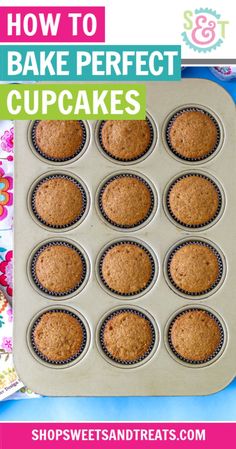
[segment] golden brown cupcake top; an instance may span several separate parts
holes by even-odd
[[[60,226],[58,227],[69,225],[75,221],[81,214],[83,209],[83,199],[81,191],[77,184],[70,179],[57,176],[47,179],[41,183],[36,189],[34,196],[34,207],[37,214],[43,222],[49,226],[55,227]]]
[[[188,226],[197,226],[204,225],[211,221],[216,217],[219,205],[219,195],[216,186],[207,178],[196,175],[191,175],[178,179],[172,186],[169,191],[169,208],[173,216],[181,223]]]
[[[105,325],[103,336],[103,342],[106,349],[111,356],[112,357],[121,361],[137,361],[145,355],[150,349],[152,344],[152,329],[149,321],[143,317],[129,311],[124,311],[110,318]]]
[[[188,159],[200,159],[205,157],[213,151],[216,145],[218,136],[217,135],[217,127],[216,125],[210,116],[203,112],[197,111],[187,111],[183,112],[175,118],[170,128],[169,135],[171,145],[177,154]]]
[[[107,251],[102,263],[102,276],[108,287],[116,292],[120,294],[135,294],[146,288],[150,281],[152,274],[152,265],[150,257],[147,253],[144,248],[128,243],[122,243],[117,245],[116,245]]]
[[[107,120],[102,128],[102,143],[104,148],[112,157],[126,161],[132,160],[142,156],[147,150],[151,142],[151,135],[150,128],[146,120],[115,120],[117,121]]]
[[[57,159],[61,160],[74,157],[77,153],[81,146],[83,139],[83,130],[79,121],[68,120],[40,120],[36,127],[36,141],[37,145],[43,154],[47,157],[53,159]]]
[[[169,267],[170,276],[176,286],[180,289],[188,293],[195,293],[200,294],[214,286],[219,276],[219,264],[218,259],[214,251],[210,247],[195,243],[188,243],[177,249],[171,258],[171,261]]]
[[[127,227],[132,227],[147,219],[151,211],[152,203],[151,193],[148,187],[141,179],[131,176],[122,176],[109,181],[102,194],[102,208],[109,220],[111,220],[115,225]]]
[[[207,312],[203,310],[192,310],[184,313],[176,318],[171,328],[171,342],[174,349],[182,358],[192,361],[204,362],[211,358],[219,347],[221,342],[221,330],[215,319]]]
[[[83,276],[83,262],[79,253],[73,248],[62,245],[56,244],[54,245],[49,245],[41,251],[36,260],[35,267],[35,271],[38,282],[43,288],[53,293],[65,293],[77,287],[81,281]]]
[[[83,341],[83,330],[79,321],[73,316],[62,311],[58,312],[47,312],[42,315],[39,321],[34,328],[33,335],[34,344],[39,352],[50,361],[66,361],[80,352]]]

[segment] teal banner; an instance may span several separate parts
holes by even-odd
[[[175,81],[181,79],[181,47],[176,45],[164,46],[122,46],[94,45],[90,46],[64,45],[2,45],[0,49],[0,80],[10,82],[33,81],[153,81]]]

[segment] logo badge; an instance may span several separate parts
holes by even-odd
[[[201,52],[206,53],[216,49],[221,46],[225,39],[226,33],[226,28],[229,23],[229,20],[223,20],[220,14],[214,10],[207,8],[201,8],[193,10],[188,10],[184,11],[184,32],[182,33],[182,37],[185,44],[191,49],[200,53]]]

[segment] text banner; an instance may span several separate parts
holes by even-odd
[[[19,446],[25,449],[78,449],[102,449],[144,449],[214,449],[224,447],[231,449],[235,448],[236,430],[236,423],[157,423],[151,422],[149,423],[18,423],[0,424],[1,434],[1,445],[2,449],[7,449]]]
[[[125,46],[95,45],[86,46],[66,45],[37,45],[33,46],[25,45],[20,46],[6,45],[2,45],[0,49],[0,80],[12,82],[29,81],[64,81],[68,80],[93,81],[127,81],[173,81],[180,80],[181,76],[181,47],[176,45],[162,46],[135,46],[129,45]]]
[[[144,119],[146,114],[146,85],[138,84],[50,84],[10,85],[6,84],[1,86],[0,105],[0,120],[13,119],[19,120],[36,119],[51,119],[55,120],[68,119],[123,119],[127,120],[132,119]]]

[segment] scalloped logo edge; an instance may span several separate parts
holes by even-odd
[[[225,39],[227,27],[230,23],[228,20],[222,19],[221,14],[215,10],[208,8],[197,8],[194,10],[185,10],[183,14],[184,22],[184,30],[181,34],[183,42],[187,46],[192,50],[199,53],[204,53],[211,52],[219,48],[223,43]]]

